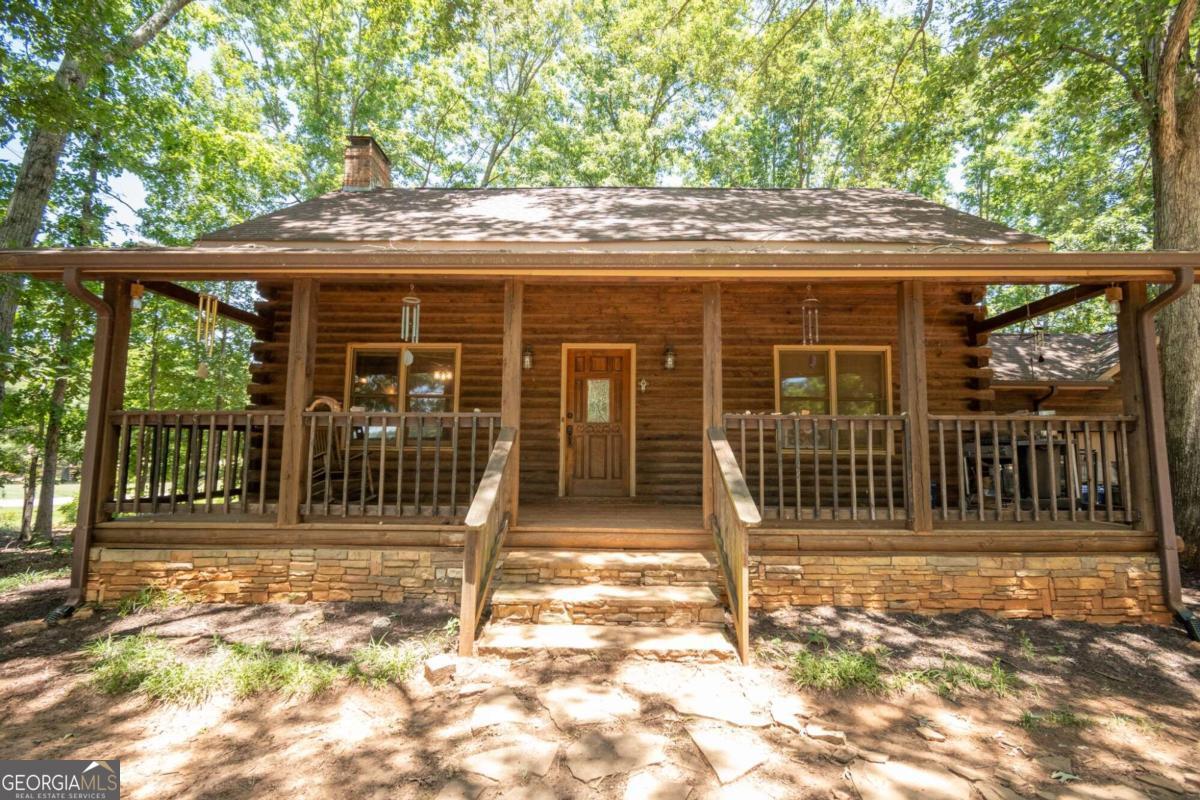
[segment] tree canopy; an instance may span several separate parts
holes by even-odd
[[[774,187],[882,186],[906,189],[1041,235],[1068,249],[1142,249],[1161,241],[1163,225],[1155,201],[1168,134],[1189,121],[1198,35],[1194,0],[1141,0],[1094,4],[1049,0],[286,0],[280,2],[156,0],[16,0],[0,7],[0,212],[14,218],[20,159],[46,130],[62,134],[43,215],[34,226],[38,244],[187,243],[200,234],[335,188],[346,134],[371,133],[391,155],[397,184],[410,186],[667,185]],[[29,283],[0,288],[20,301],[0,371],[4,420],[2,469],[13,473],[50,420],[55,375],[69,383],[59,402],[68,461],[78,447],[91,317],[55,288]],[[237,406],[244,403],[250,335],[235,325],[219,330],[220,352],[208,381],[195,380],[194,311],[150,296],[134,322],[127,402],[147,406]],[[1062,330],[1102,330],[1113,323],[1104,305],[1096,302],[1052,319]],[[249,308],[254,287],[214,283],[197,287]],[[1047,290],[1013,286],[991,294],[993,307],[1013,306]],[[146,190],[135,208],[113,186],[133,178]]]

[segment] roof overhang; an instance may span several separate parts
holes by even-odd
[[[64,268],[76,268],[84,278],[279,280],[303,276],[330,279],[365,279],[389,277],[486,278],[526,277],[530,279],[623,280],[713,279],[878,281],[903,279],[971,281],[995,283],[1046,283],[1112,281],[1172,282],[1177,270],[1200,266],[1200,251],[1111,252],[965,251],[907,252],[826,252],[760,248],[744,251],[691,249],[672,251],[655,250],[587,251],[453,250],[419,251],[380,247],[350,249],[204,246],[89,249],[44,249],[0,251],[0,272],[17,272],[51,280],[60,279]]]

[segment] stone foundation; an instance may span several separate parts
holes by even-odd
[[[765,611],[792,606],[836,605],[933,614],[978,609],[1007,618],[1052,617],[1101,623],[1140,622],[1170,623],[1170,614],[1162,602],[1159,560],[1156,555],[866,554],[831,555],[783,554],[751,557],[751,606]],[[196,601],[244,603],[330,601],[401,601],[407,599],[428,599],[457,605],[461,584],[462,555],[458,549],[226,548],[133,549],[98,546],[91,549],[87,601],[115,602],[149,585],[178,590]],[[511,564],[504,571],[504,580],[520,586],[540,582],[581,586],[607,580],[622,585],[665,585],[677,591],[706,584],[720,595],[722,585],[711,570],[620,570],[608,575],[607,564],[597,566],[594,574],[577,564],[557,566]],[[570,608],[554,609],[574,623],[643,624],[719,624],[720,609],[689,604],[643,604],[576,603]],[[537,621],[529,603],[492,609],[498,619]]]
[[[1000,554],[812,555],[789,554],[751,557],[751,607],[770,610],[791,606],[835,605],[932,614],[977,609],[1005,618],[1031,618],[1052,617],[1106,624],[1137,622],[1170,623],[1170,614],[1162,600],[1159,559],[1154,555],[1016,555]]]
[[[460,550],[300,548],[135,549],[102,547],[91,549],[87,601],[114,602],[149,585],[181,591],[190,598],[203,601],[242,603],[331,601],[370,601],[399,602],[406,599],[428,599],[457,604],[461,588],[462,555]]]

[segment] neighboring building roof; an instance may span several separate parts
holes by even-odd
[[[411,241],[476,242],[633,242],[637,241],[794,242],[941,246],[1045,246],[1045,238],[1020,232],[906,192],[884,189],[823,189],[799,190],[654,188],[525,188],[517,189],[382,189],[332,192],[203,236],[201,242],[393,242]]]
[[[1038,357],[1036,337],[1032,334],[992,334],[987,341],[992,353],[990,362],[995,382],[1044,383],[1109,381],[1119,368],[1119,350],[1116,330],[1093,334],[1045,334],[1041,361]]]

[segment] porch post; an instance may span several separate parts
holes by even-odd
[[[119,446],[119,430],[107,421],[112,412],[123,409],[132,316],[130,282],[120,279],[115,279],[111,288],[105,283],[105,300],[113,305],[112,341],[110,345],[111,354],[109,362],[107,396],[105,404],[102,446],[102,467],[98,475],[97,490],[97,508],[93,518],[97,521],[106,521],[112,517],[104,508],[104,503],[112,495],[116,480],[116,469]]]
[[[1136,529],[1145,531],[1155,530],[1155,522],[1147,432],[1146,390],[1142,380],[1142,356],[1138,341],[1138,314],[1147,302],[1146,284],[1142,283],[1127,283],[1122,286],[1124,298],[1117,316],[1119,356],[1123,413],[1137,417],[1137,422],[1129,434],[1129,476],[1132,486],[1123,488],[1133,500]]]
[[[70,590],[65,603],[75,607],[85,601],[90,545],[95,525],[103,516],[104,501],[111,489],[114,459],[110,459],[113,438],[108,420],[110,411],[122,403],[129,327],[129,287],[126,281],[111,278],[105,281],[103,299],[98,298],[82,285],[76,272],[63,277],[69,292],[97,311],[94,336],[93,359],[76,523],[73,533],[73,547]]]
[[[518,428],[518,436],[509,457],[514,461],[510,481],[510,525],[515,525],[518,517],[520,474],[520,438],[522,358],[523,294],[524,282],[517,279],[509,279],[505,281],[504,298],[502,369],[501,426]]]
[[[906,498],[912,531],[920,533],[932,531],[930,443],[926,375],[927,371],[925,341],[923,283],[909,280],[900,283],[898,290],[900,375],[902,408],[907,415],[907,450],[906,457],[910,474],[910,495]]]
[[[703,364],[702,368],[703,426],[701,433],[702,448],[702,510],[705,530],[711,530],[714,509],[714,498],[716,474],[714,457],[705,434],[709,427],[723,427],[723,391],[721,307],[721,283],[711,282],[703,284]]]
[[[318,283],[312,278],[298,278],[293,281],[289,334],[284,416],[282,436],[280,479],[277,509],[277,526],[293,525],[299,523],[306,450],[304,439],[303,412],[312,391],[315,356],[317,315]]]

